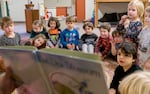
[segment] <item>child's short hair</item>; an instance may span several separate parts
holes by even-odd
[[[44,43],[40,46],[36,48],[41,49],[46,47],[46,45],[47,41],[46,36],[42,34],[37,34],[39,35],[36,35],[33,39],[32,45],[34,46],[34,44],[35,40],[39,38],[40,37],[44,39]]]
[[[144,5],[142,1],[140,0],[133,0],[129,2],[128,6],[132,6],[133,5],[137,8],[137,12],[139,17],[142,18],[144,13]]]
[[[119,47],[119,48],[123,53],[129,55],[130,53],[133,57],[133,59],[137,59],[137,53],[136,46],[132,43],[127,42],[123,42]]]
[[[145,12],[146,12],[150,13],[150,6],[149,6],[145,8]]]
[[[108,30],[109,33],[111,29],[111,27],[110,23],[107,23],[106,22],[102,23],[98,28],[100,29],[103,28]]]
[[[10,17],[4,16],[6,17],[1,18],[0,23],[2,29],[4,25],[8,25],[8,26],[14,23],[13,21]]]
[[[117,36],[123,36],[124,35],[124,31],[119,31],[115,29],[112,33],[112,36],[113,38]]]
[[[70,16],[66,18],[66,22],[76,22],[76,18],[74,16]]]
[[[43,25],[43,21],[41,20],[34,20],[32,24],[32,25],[36,25],[40,27],[41,28],[42,28],[46,29],[44,23]]]
[[[119,90],[120,94],[150,94],[150,72],[146,71],[139,71],[141,72],[137,72],[130,75],[124,78],[121,82],[119,86]]]
[[[85,22],[83,26],[83,28],[84,30],[86,26],[87,26],[93,29],[94,28],[93,23],[89,22]]]
[[[50,21],[55,21],[56,22],[56,26],[55,29],[58,29],[60,27],[60,23],[58,19],[55,17],[50,17],[48,23],[48,27],[50,27]]]

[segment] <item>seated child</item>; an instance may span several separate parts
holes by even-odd
[[[46,28],[44,28],[44,26],[42,22],[43,21],[38,20],[34,20],[36,21],[33,21],[32,28],[33,29],[31,33],[30,38],[34,38],[36,35],[41,34],[45,35],[48,40],[48,37],[49,39],[48,34],[46,30]]]
[[[123,78],[129,75],[138,70],[142,70],[141,69],[137,64],[135,64],[137,57],[137,51],[135,45],[134,45],[131,43],[127,42],[123,42],[119,47],[117,54],[117,63],[119,64],[117,68],[115,70],[114,74],[113,79],[110,86],[109,94],[118,94],[118,88],[119,84],[122,80]]]
[[[139,59],[138,57],[140,65],[143,66],[144,62],[146,61],[149,56],[150,58],[150,23],[149,19],[150,21],[149,15],[150,17],[150,6],[148,6],[145,10],[145,15],[144,20],[146,25],[144,27],[138,36],[139,43],[138,41],[139,45],[138,46],[138,51]]]
[[[78,44],[81,45],[82,48],[80,49],[85,53],[89,53],[93,54],[94,52],[94,50],[98,36],[92,32],[94,27],[92,23],[90,22],[86,22],[83,26],[83,28],[85,32],[81,37],[80,42],[82,44]]]
[[[124,36],[124,31],[113,30],[115,31],[112,32],[112,36],[113,38],[111,42],[111,53],[113,61],[115,59],[116,59],[117,53],[119,47],[124,41],[123,34]],[[116,60],[115,60],[115,61],[116,61]]]
[[[46,44],[47,40],[45,36],[43,34],[39,34],[37,35],[36,35],[33,39],[26,42],[25,45],[30,46],[34,46],[38,49],[46,48]]]
[[[76,18],[72,16],[70,16],[66,18],[66,22],[67,28],[63,30],[60,34],[60,36],[62,47],[67,49],[74,50],[78,50],[77,47],[79,39],[79,35],[78,30],[74,28],[76,20]]]
[[[49,39],[47,41],[47,47],[54,48],[58,48],[60,45],[60,34],[61,30],[59,29],[60,25],[59,21],[56,19],[58,18],[52,17],[51,16],[48,22],[49,31],[48,32]]]
[[[1,18],[1,23],[0,21],[1,27],[1,28],[4,32],[5,33],[1,36],[0,37],[0,46],[12,46],[21,45],[21,38],[19,34],[15,32],[14,31],[14,24],[13,20],[9,17],[5,17]]]
[[[99,27],[100,33],[100,35],[97,44],[96,42],[95,53],[100,55],[102,59],[106,58],[109,53],[110,53],[111,47],[111,38],[110,34],[111,26],[109,23],[101,23],[103,24]]]

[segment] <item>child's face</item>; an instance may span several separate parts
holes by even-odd
[[[6,24],[4,24],[2,28],[5,32],[6,34],[10,34],[14,32],[14,24],[13,23],[8,25]]]
[[[109,33],[107,29],[101,28],[100,29],[100,36],[103,38],[108,38],[109,37]]]
[[[118,64],[124,68],[125,69],[126,69],[130,68],[132,64],[135,60],[133,59],[133,55],[131,54],[126,54],[121,50],[123,49],[119,49],[117,55],[117,60]]]
[[[42,28],[40,26],[36,25],[32,25],[32,28],[34,32],[41,32],[42,30]]]
[[[132,5],[129,5],[128,8],[128,17],[131,19],[136,19],[138,16],[138,14],[136,6]]]
[[[66,22],[67,28],[69,29],[73,29],[75,24],[74,22]]]
[[[93,29],[91,27],[87,26],[85,26],[85,30],[84,28],[86,34],[92,34]]]
[[[56,27],[56,22],[54,21],[50,21],[49,25],[50,27],[50,29],[55,29]]]
[[[45,42],[43,38],[42,37],[38,37],[40,38],[35,39],[34,44],[35,47],[39,47],[40,46]]]
[[[144,20],[147,25],[150,26],[150,13],[146,12],[145,11],[145,15]]]
[[[123,41],[123,36],[119,35],[115,35],[117,36],[113,36],[115,37],[113,38],[116,43],[122,43]]]
[[[144,65],[144,70],[150,70],[150,58],[149,61],[148,59]]]

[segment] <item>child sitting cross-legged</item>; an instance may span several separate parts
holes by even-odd
[[[90,22],[86,22],[85,24],[84,22],[83,28],[85,32],[81,37],[81,39],[79,41],[79,48],[85,53],[89,53],[93,54],[94,52],[94,50],[98,36],[92,32],[94,27],[92,23]]]
[[[75,27],[76,18],[72,16],[70,16],[66,18],[66,22],[67,28],[63,30],[60,34],[61,43],[62,47],[63,48],[71,50],[78,50],[77,47],[79,39],[79,34],[77,29],[75,29],[74,25]]]
[[[55,17],[50,17],[49,21],[48,22],[49,31],[48,32],[49,39],[47,41],[47,47],[52,48],[58,48],[60,45],[60,36],[61,30],[59,29],[60,25],[59,20]]]
[[[111,48],[111,34],[110,36],[111,25],[108,23],[102,23],[100,27],[99,26],[100,34],[99,38],[96,44],[95,51],[96,54],[99,54],[102,59],[106,58],[110,52]]]

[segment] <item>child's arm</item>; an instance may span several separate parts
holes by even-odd
[[[114,40],[111,40],[111,52],[113,56],[115,56],[117,52],[115,44],[116,44]]]
[[[101,43],[101,39],[99,38],[96,44],[95,51],[95,53],[99,53],[99,48]]]
[[[63,46],[63,47],[67,47],[67,43],[68,44],[65,40],[65,35],[64,31],[60,33],[60,41]]]

